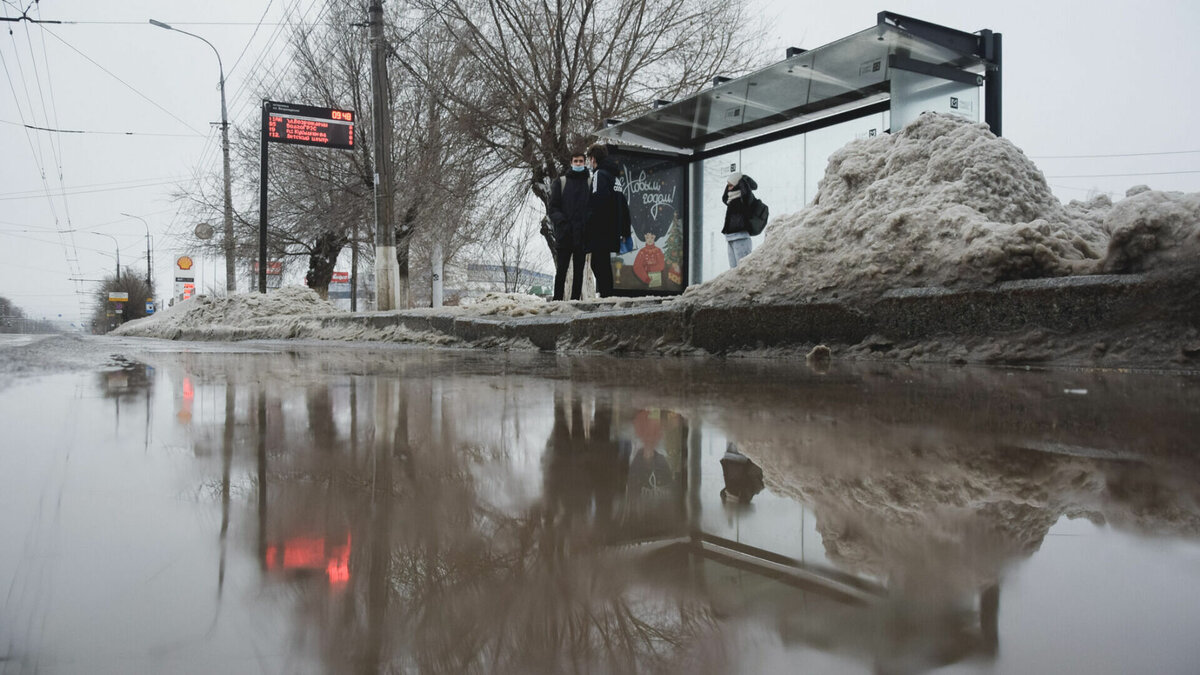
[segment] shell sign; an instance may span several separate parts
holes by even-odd
[[[194,261],[188,254],[177,257],[174,278],[175,283],[174,288],[174,298],[178,300],[191,298],[195,293],[195,282]]]

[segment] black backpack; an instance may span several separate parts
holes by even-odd
[[[747,230],[750,235],[755,236],[759,235],[764,229],[769,218],[769,207],[760,199],[754,197],[747,220]]]

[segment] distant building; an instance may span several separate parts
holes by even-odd
[[[552,295],[553,276],[548,274],[521,267],[492,264],[471,263],[466,266],[466,290],[469,297],[474,297],[490,292],[518,292],[536,295]],[[447,269],[447,279],[450,279],[449,267]]]
[[[553,291],[553,275],[522,267],[493,264],[470,263],[466,265],[449,264],[444,267],[443,298],[444,305],[458,305],[464,298],[478,299],[491,292],[514,292],[549,297]],[[350,310],[349,273],[336,271],[329,287],[329,301],[340,309]],[[374,309],[374,275],[372,271],[367,271],[359,276],[358,311],[369,311]],[[430,280],[422,275],[410,278],[411,295],[416,306],[429,306]]]

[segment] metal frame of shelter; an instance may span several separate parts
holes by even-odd
[[[1002,34],[984,29],[973,34],[885,11],[879,13],[873,27],[812,50],[789,48],[784,60],[738,78],[716,77],[712,87],[678,102],[657,101],[651,111],[628,121],[608,120],[606,127],[596,132],[599,139],[625,155],[674,160],[687,169],[708,158],[761,145],[887,111],[894,129],[897,125],[897,108],[914,88],[935,91],[944,85],[964,91],[983,89],[983,120],[998,137],[1002,129]],[[682,204],[686,205],[684,254],[685,286],[690,282],[690,268],[701,252],[692,248],[691,215],[703,214],[702,172],[693,170],[683,186]],[[923,104],[918,99],[901,114],[910,114]]]

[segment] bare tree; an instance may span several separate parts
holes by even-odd
[[[92,318],[93,326],[105,333],[125,322],[147,316],[146,302],[153,297],[153,288],[143,279],[126,267],[119,279],[114,274],[104,278],[95,293]],[[128,297],[127,301],[116,302],[110,301],[110,293],[125,293]]]
[[[565,158],[582,147],[606,118],[625,116],[659,98],[672,99],[699,88],[716,74],[742,71],[752,64],[750,45],[756,34],[748,24],[744,4],[735,0],[682,0],[667,3],[643,0],[414,0],[414,5],[438,21],[465,50],[472,86],[441,88],[440,95],[463,118],[472,121],[470,128],[479,147],[495,155],[505,166],[522,171],[522,178],[516,188],[548,202],[550,184],[559,176]],[[552,252],[555,248],[552,229],[543,221],[542,232]]]
[[[505,220],[497,233],[496,241],[491,247],[491,256],[501,267],[505,292],[516,292],[526,290],[533,285],[533,268],[540,260],[533,247],[539,233],[539,220],[525,208],[510,216]]]
[[[289,97],[297,102],[332,107],[352,106],[358,113],[355,151],[335,153],[288,145],[273,147],[268,187],[271,210],[270,248],[281,256],[306,256],[309,261],[306,283],[325,294],[338,256],[359,230],[366,237],[373,228],[375,147],[371,134],[369,51],[365,36],[345,29],[366,15],[366,4],[356,0],[331,4],[329,16],[319,25],[296,27],[292,42],[294,70],[283,91],[263,92],[265,98]],[[439,27],[395,13],[388,16],[390,55],[405,67],[393,70],[387,91],[393,124],[392,164],[395,168],[394,192],[396,241],[402,293],[409,286],[410,246],[427,251],[431,240],[436,237],[450,257],[468,243],[482,239],[489,224],[469,216],[499,176],[496,165],[481,162],[480,153],[461,122],[438,98],[442,87],[460,86],[465,78],[461,44],[442,36]],[[247,177],[256,175],[250,168],[257,165],[257,131],[245,132],[242,155]],[[256,241],[249,230],[243,240]],[[438,81],[438,90],[423,85]]]

